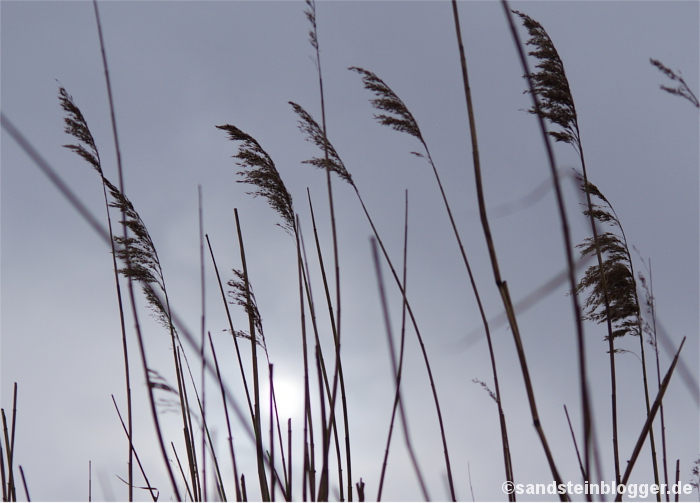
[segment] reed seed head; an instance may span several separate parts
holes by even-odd
[[[353,187],[354,183],[351,176],[345,167],[337,152],[331,143],[326,138],[321,128],[311,115],[307,112],[299,105],[290,101],[289,103],[300,117],[299,122],[299,129],[308,136],[306,140],[316,145],[322,151],[328,155],[328,159],[315,157],[309,160],[303,161],[303,163],[310,164],[322,169],[328,168],[330,171],[334,172]]]
[[[254,138],[232,125],[215,126],[227,132],[230,140],[242,142],[237,154],[232,157],[239,159],[236,164],[242,168],[237,174],[243,177],[238,183],[252,184],[259,189],[248,193],[255,197],[261,196],[267,199],[269,204],[282,216],[283,224],[277,224],[290,234],[294,233],[295,223],[292,198],[285,186],[273,161]]]

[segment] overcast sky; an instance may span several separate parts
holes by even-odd
[[[310,189],[326,264],[333,262],[325,175],[302,161],[319,154],[297,128],[297,118],[287,101],[296,102],[321,121],[318,81],[302,1],[101,2],[100,7],[124,165],[125,191],[150,231],[161,261],[173,309],[197,335],[201,316],[197,190],[202,185],[205,226],[225,280],[240,266],[233,211],[238,207],[252,281],[262,316],[283,421],[293,418],[296,498],[301,498],[302,361],[295,244],[277,225],[279,217],[262,198],[253,199],[237,180],[236,147],[216,125],[233,124],[254,137],[273,158],[294,200],[306,240],[318,310],[325,315],[306,193]],[[322,2],[316,6],[329,137],[359,188],[396,265],[401,263],[405,189],[409,199],[408,291],[430,358],[443,411],[458,499],[467,500],[480,500],[499,500],[504,479],[496,405],[473,378],[494,386],[477,307],[430,165],[409,153],[422,148],[416,139],[377,124],[359,76],[346,69],[355,65],[377,73],[404,101],[419,124],[444,183],[489,319],[502,312],[478,215],[466,111],[451,5],[446,1]],[[87,500],[89,460],[93,463],[92,499],[126,500],[127,443],[109,395],[126,411],[121,339],[110,251],[3,129],[2,136],[2,407],[11,410],[13,382],[19,385],[15,462],[22,465],[34,500]],[[698,112],[686,101],[659,90],[659,84],[672,84],[648,61],[652,57],[681,72],[692,90],[698,94],[698,2],[514,2],[513,6],[543,24],[563,59],[578,112],[589,177],[614,206],[629,241],[652,266],[658,318],[676,347],[687,336],[682,358],[692,380],[698,382],[698,208]],[[502,274],[516,303],[564,269],[565,254],[543,146],[524,86],[523,75],[500,3],[468,1],[459,4],[482,158],[485,195]],[[60,145],[76,141],[64,133],[57,88],[63,84],[83,112],[99,147],[106,176],[117,183],[116,165],[94,12],[91,2],[5,1],[1,2],[2,109],[98,218],[105,219],[100,179],[83,160]],[[393,381],[369,243],[371,231],[352,188],[333,178],[342,290],[342,350],[348,399],[354,482],[364,479],[368,499],[375,497],[391,411]],[[562,404],[568,406],[580,445],[581,433],[574,322],[564,283],[518,317],[542,422],[564,481],[581,479]],[[499,325],[493,337],[517,483],[550,483],[552,477],[533,427],[511,331]],[[430,388],[414,332],[408,329],[404,394],[410,430],[433,500],[447,499],[444,462]],[[697,395],[675,374],[665,402],[670,477],[679,458],[684,484],[700,451]],[[624,467],[645,420],[638,340],[627,336],[619,346],[633,352],[617,356],[620,456]],[[603,325],[585,325],[597,438],[606,481],[614,479],[610,418],[610,377]],[[128,323],[135,419],[134,444],[162,501],[173,496],[155,440],[133,331]],[[206,318],[230,387],[241,397],[234,353],[211,264],[206,262]],[[395,431],[383,499],[414,500],[422,498],[400,435]],[[169,335],[150,319],[140,298],[149,363],[174,384]],[[229,492],[233,495],[222,408],[208,381],[210,417]],[[589,234],[574,184],[566,177],[562,182],[575,243]],[[234,437],[251,496],[256,494],[252,444],[235,421]],[[653,483],[649,450],[646,445],[630,481]],[[185,456],[176,413],[162,411],[167,436]],[[557,165],[566,173],[580,164],[571,146],[556,144]],[[398,335],[401,320],[400,295],[387,274],[393,326]],[[332,341],[326,317],[319,315],[325,352],[331,356]],[[652,393],[657,389],[653,347],[646,345]],[[660,348],[662,375],[672,358]],[[232,307],[235,324],[245,323],[242,312]],[[634,252],[636,271],[645,266]]]

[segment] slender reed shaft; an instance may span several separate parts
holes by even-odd
[[[660,370],[660,366],[658,346],[656,326],[656,313],[653,292],[653,280],[651,262],[650,257],[648,262],[649,284],[649,308],[652,319],[652,329],[657,378],[657,387],[660,388],[661,383]],[[668,475],[667,452],[666,446],[665,423],[664,407],[662,402],[660,409],[660,418],[661,426],[663,466],[664,472],[664,480],[668,488],[669,480]],[[670,499],[670,495],[666,494],[666,499],[667,503]]]
[[[29,494],[25,477],[24,472],[24,471],[21,465],[19,465],[20,474],[22,479],[24,491],[25,491],[25,495],[28,502],[32,501],[31,500]]]
[[[285,489],[286,493],[286,501],[291,502],[292,500],[292,480],[293,482],[292,473],[292,433],[291,418],[288,418],[288,460],[287,473],[288,481]]]
[[[513,483],[513,471],[505,417],[502,406],[501,396],[494,351],[489,326],[470,266],[463,247],[443,190],[438,177],[438,181],[459,246],[466,266],[476,299],[486,334],[494,382],[496,399],[498,410],[502,441],[502,446],[506,480]],[[467,70],[465,51],[462,39],[461,28],[456,0],[452,0],[452,7],[459,52],[470,126],[473,158],[474,166],[480,166],[479,152],[476,134],[476,129]],[[509,501],[515,501],[515,493],[509,493]]]
[[[234,329],[223,286],[210,241],[208,235],[205,235],[207,241],[218,282],[229,325],[230,332],[232,335],[243,383],[251,418],[254,422],[254,413],[251,399],[240,351]]]
[[[401,383],[405,342],[406,306],[403,302],[402,307],[402,316],[401,339],[398,366],[397,364],[394,349],[393,337],[389,338],[391,363],[396,389],[389,430],[378,490],[377,501],[381,501],[381,497],[388,460],[389,451],[397,408],[401,418],[406,446],[418,480],[424,500],[431,501],[411,443],[406,416],[401,395]],[[404,243],[402,284],[405,291],[407,283],[407,254],[408,232],[408,191],[406,191],[405,198]],[[376,255],[376,238],[371,238],[373,254]],[[376,259],[375,268],[381,267]],[[380,290],[383,291],[383,279]]]
[[[204,501],[208,501],[207,492],[206,463],[207,456],[205,450],[206,439],[205,435],[206,425],[206,408],[205,367],[204,363],[205,357],[205,347],[206,332],[205,313],[206,313],[205,280],[204,246],[203,227],[203,213],[202,188],[199,184],[198,189],[199,229],[200,261],[201,310],[201,351],[200,355],[201,361],[201,381],[200,379],[202,423],[201,432],[202,439],[201,443],[202,475],[203,495]]]
[[[342,373],[340,350],[341,346],[341,305],[340,272],[338,253],[337,232],[331,180],[331,169],[329,159],[329,150],[326,120],[325,100],[321,62],[316,20],[316,11],[315,0],[306,0],[310,10],[306,12],[308,18],[312,25],[311,38],[311,43],[315,50],[315,62],[318,76],[322,121],[322,129],[324,140],[324,151],[330,215],[331,219],[335,273],[336,299],[336,321],[334,327],[334,338],[336,354],[335,361],[335,369],[333,377],[333,389],[331,401],[329,405],[331,422],[335,422],[335,406],[336,394],[339,378],[344,421],[347,475],[348,501],[353,501],[352,492],[352,474],[349,429],[345,388]],[[342,474],[339,479],[340,500],[344,502]],[[327,476],[327,467],[323,466],[322,477]],[[324,446],[324,451],[329,450],[330,444]]]
[[[5,471],[5,465],[4,458],[5,454],[2,446],[2,442],[0,442],[0,481],[2,485],[2,493],[3,501],[8,501],[8,494],[6,485],[7,481]],[[4,420],[4,408],[1,413]]]
[[[653,421],[662,401],[674,371],[686,339],[684,336],[678,350],[657,394],[657,396],[651,408],[644,426],[628,462],[627,467],[621,480],[621,484],[627,484],[639,454],[645,442],[646,437],[652,427]],[[622,494],[618,494],[615,501],[622,501]]]
[[[534,426],[538,434],[555,481],[559,484],[562,480],[557,470],[543,429],[541,425],[523,346],[507,284],[501,277],[492,236],[487,216],[483,188],[474,117],[465,59],[462,59],[462,70],[471,132],[472,148],[477,195],[481,220],[490,258],[495,281],[503,302],[510,324],[524,380]],[[560,495],[561,499],[565,500],[565,495]]]
[[[307,193],[312,221],[314,236],[318,259],[324,287],[334,339],[337,340],[332,302],[329,288],[315,219],[315,215],[311,199],[310,192],[307,187]],[[318,329],[315,315],[312,313],[313,326],[316,342],[320,352],[320,361],[322,374],[324,383],[328,397],[329,404],[334,404],[337,396],[337,388],[335,385],[332,392],[329,383],[322,349],[318,333]],[[333,432],[333,437],[335,444],[339,475],[339,480],[342,480],[342,461],[335,411],[335,407],[329,406],[330,411],[329,430]],[[344,389],[344,377],[342,364],[342,360],[337,360],[336,370],[341,386],[341,390]],[[343,411],[347,410],[345,396],[341,391],[341,396],[344,406]],[[328,472],[327,467],[322,467],[322,481],[323,479],[323,474]],[[349,440],[347,433],[347,422],[346,425],[346,444]],[[309,298],[310,309],[313,308],[313,304]],[[340,488],[341,496],[343,491],[341,483]]]
[[[186,491],[189,496],[191,501],[197,501],[193,496],[192,492],[189,485],[181,463],[173,442],[171,442],[171,445],[182,477],[185,484]]]
[[[390,269],[395,282],[401,293],[402,297],[402,301],[407,311],[418,340],[423,358],[426,367],[437,414],[442,443],[446,469],[448,476],[448,481],[451,480],[451,467],[447,442],[439,399],[429,360],[422,336],[412,309],[407,297],[405,289],[395,269],[381,238],[356,186],[353,184],[357,196],[370,225],[384,257]],[[456,495],[452,494],[454,502],[456,500]],[[364,483],[360,486],[364,488]]]
[[[144,374],[149,388],[149,397],[152,416],[154,421],[161,451],[176,498],[179,502],[180,496],[167,456],[157,415],[153,393],[147,365],[144,346],[136,309],[135,298],[133,290],[133,281],[129,278],[128,285],[131,307],[135,323]],[[120,193],[125,194],[123,172],[116,120],[116,116],[104,41],[97,0],[93,0],[93,3],[98,31],[110,112],[110,116],[115,147],[117,163]],[[129,467],[129,500],[133,501],[133,471],[132,462]],[[123,222],[123,236],[126,241],[128,237],[127,226]],[[130,260],[127,246],[126,251],[127,268],[130,268]],[[122,220],[126,222],[126,214],[122,210]]]
[[[245,283],[246,295],[246,301],[248,306],[249,320],[249,331],[251,342],[254,388],[253,396],[254,402],[254,428],[256,443],[258,474],[262,499],[264,501],[270,501],[270,495],[265,472],[260,412],[259,391],[259,380],[257,356],[257,348],[255,327],[250,291],[250,285],[242,235],[237,209],[234,209],[235,218],[239,242],[240,251]]]
[[[273,398],[274,394],[273,381],[273,365],[268,363],[269,379],[269,408],[270,430],[270,452],[269,456],[270,462],[270,491],[271,501],[275,502],[275,484],[276,480],[275,475],[275,459],[274,455],[275,453],[274,448],[275,444],[274,427],[274,415]]]
[[[139,458],[138,454],[134,449],[133,453],[137,463],[143,476],[146,483],[147,488],[149,491],[154,502],[156,502],[158,498],[157,493],[154,493],[154,488],[152,487]],[[126,435],[128,436],[129,434],[127,427],[124,422],[113,394],[111,396],[116,410]],[[91,473],[91,460],[90,462],[90,475]],[[133,444],[129,438],[131,444],[133,449]]]
[[[310,501],[316,501],[315,480],[315,455],[313,425],[310,400],[310,392],[308,374],[306,335],[305,330],[302,331],[304,346],[305,368],[305,444],[303,484],[303,500],[307,502],[306,493],[307,483],[310,493]],[[303,280],[303,286],[300,282],[300,294],[302,311],[303,315],[303,294],[301,291],[304,287],[308,298],[309,306],[317,347],[320,343],[316,323],[315,311],[311,287],[309,277],[309,272],[308,262],[302,230],[298,223],[298,216],[296,217],[297,225],[298,243],[301,245],[298,253],[300,264],[299,273]],[[302,315],[302,322],[306,319]],[[301,328],[305,329],[304,322]],[[303,252],[303,264],[301,255]]]
[[[241,501],[241,493],[237,466],[233,443],[233,439],[230,420],[225,392],[216,353],[210,333],[208,335],[216,370],[217,379],[220,387],[227,428],[229,448],[231,457],[236,491],[236,501]]]
[[[583,481],[588,481],[589,479],[582,462],[579,449],[577,444],[576,439],[566,405],[564,405],[565,415],[566,413],[567,420],[574,445]]]

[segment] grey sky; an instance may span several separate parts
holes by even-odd
[[[310,188],[327,265],[333,260],[325,175],[300,162],[319,154],[303,137],[288,101],[299,103],[320,122],[319,93],[303,2],[113,2],[100,3],[125,172],[125,190],[149,229],[160,256],[174,309],[198,334],[200,306],[197,184],[203,185],[205,225],[226,280],[240,264],[232,209],[239,209],[253,282],[275,371],[281,418],[293,417],[295,458],[301,451],[302,366],[294,243],[275,224],[280,219],[263,199],[247,196],[232,158],[238,146],[213,126],[230,123],[256,138],[275,161],[299,213],[311,259],[312,231],[305,189]],[[502,312],[478,216],[466,111],[450,2],[323,2],[317,5],[329,138],[351,173],[395,261],[400,264],[405,190],[409,193],[408,291],[430,355],[444,412],[458,498],[471,500],[468,467],[476,500],[505,499],[496,406],[472,378],[493,385],[484,337],[467,339],[482,324],[430,166],[410,153],[421,148],[416,139],[378,125],[359,77],[346,69],[355,65],[375,72],[401,97],[419,123],[444,184],[490,319]],[[22,465],[34,500],[87,500],[88,459],[93,465],[93,498],[125,498],[127,445],[109,395],[125,410],[120,331],[109,251],[4,131],[2,135],[2,408],[11,409],[12,382],[20,383],[15,461]],[[684,361],[698,381],[698,113],[689,103],[658,88],[671,83],[648,62],[651,57],[682,73],[692,90],[698,94],[698,2],[547,2],[513,2],[513,6],[543,24],[563,59],[578,112],[589,176],[614,206],[630,242],[651,262],[658,316],[676,346],[685,335]],[[475,107],[487,202],[502,271],[514,300],[519,300],[563,269],[566,260],[552,191],[501,216],[497,209],[520,202],[549,177],[535,117],[522,111],[531,105],[500,3],[468,1],[459,4]],[[56,79],[76,100],[96,139],[108,178],[117,180],[104,78],[91,2],[2,1],[1,6],[1,108],[100,219],[105,218],[99,179],[84,161],[60,145],[75,141],[64,132]],[[371,232],[351,187],[333,178],[340,247],[343,353],[349,400],[354,482],[363,477],[369,499],[375,499],[391,408],[393,384],[368,238]],[[581,434],[573,320],[565,284],[518,318],[543,423],[564,480],[579,481],[578,467],[562,405],[567,404],[579,439]],[[552,479],[531,421],[510,329],[493,330],[517,483],[549,483]],[[411,432],[433,499],[447,499],[442,451],[429,386],[414,333],[408,329],[404,391]],[[679,458],[684,484],[699,451],[697,403],[676,375],[665,401],[670,472]],[[597,433],[606,481],[613,479],[608,358],[603,326],[587,324],[586,336]],[[621,461],[627,460],[645,419],[639,359],[623,353],[618,361]],[[136,447],[163,501],[172,495],[156,445],[134,338],[131,332]],[[207,325],[227,366],[227,381],[242,395],[213,270],[207,262]],[[394,433],[384,500],[421,499],[400,435]],[[169,337],[142,309],[151,366],[173,380]],[[589,235],[574,185],[563,180],[575,243]],[[234,435],[250,490],[254,494],[253,448],[239,428]],[[219,401],[208,382],[211,416],[222,457],[226,435]],[[580,165],[571,146],[556,144],[557,165],[565,171]],[[631,481],[652,484],[649,450],[645,447]],[[176,413],[162,413],[168,434],[184,456]],[[400,297],[387,274],[395,333],[401,325]],[[319,267],[311,265],[316,303],[323,306]],[[332,352],[327,320],[321,318],[326,352]],[[638,340],[622,340],[621,347],[639,353]],[[662,374],[671,362],[668,353],[661,352]]]

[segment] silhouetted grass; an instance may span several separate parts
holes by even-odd
[[[323,154],[303,162],[325,171],[333,248],[332,279],[328,278],[309,190],[310,223],[301,219],[275,163],[259,141],[232,124],[218,125],[237,146],[238,182],[252,187],[249,196],[262,197],[281,218],[279,225],[293,240],[299,291],[299,332],[303,358],[303,448],[293,447],[291,418],[287,420],[287,440],[283,437],[274,380],[275,347],[268,347],[262,323],[265,306],[257,305],[249,263],[261,261],[261,256],[247,256],[243,230],[246,218],[233,210],[241,264],[228,264],[233,273],[226,293],[208,233],[204,231],[200,188],[200,260],[202,316],[199,342],[184,328],[168,296],[163,268],[147,226],[125,193],[116,122],[101,26],[95,4],[120,180],[115,185],[105,175],[96,142],[83,114],[63,86],[59,90],[59,101],[66,114],[65,129],[78,143],[66,145],[99,173],[106,208],[107,230],[100,225],[3,115],[2,124],[110,245],[121,324],[128,411],[126,425],[113,397],[128,442],[129,500],[134,500],[134,489],[146,490],[155,502],[164,492],[152,486],[136,452],[132,423],[131,368],[128,357],[125,313],[131,310],[153,424],[175,499],[202,501],[212,498],[248,501],[244,474],[256,471],[261,500],[293,500],[295,486],[304,500],[328,501],[336,484],[340,501],[365,500],[365,480],[378,480],[377,500],[381,500],[397,411],[422,498],[429,499],[429,486],[418,465],[423,454],[410,442],[403,375],[415,369],[406,367],[403,353],[408,321],[417,338],[428,378],[439,430],[450,499],[457,501],[457,484],[466,482],[453,474],[448,450],[463,449],[458,443],[448,441],[441,402],[426,345],[407,293],[408,195],[406,201],[401,278],[380,236],[353,177],[329,139],[315,2],[307,0],[305,14],[312,27],[309,34],[318,76],[321,124],[300,105],[289,101],[299,120],[299,130]],[[525,14],[513,10],[523,23],[536,65],[533,73],[506,0],[502,1],[521,60],[534,106],[528,111],[536,116],[548,155],[565,248],[575,324],[578,371],[573,373],[579,384],[583,448],[579,448],[568,410],[564,407],[582,479],[603,480],[598,448],[593,433],[594,417],[590,401],[582,320],[607,324],[612,394],[612,447],[616,482],[626,484],[648,438],[656,484],[659,480],[653,425],[660,410],[665,482],[669,484],[663,400],[685,343],[683,338],[662,380],[650,268],[636,277],[629,243],[612,204],[589,179],[579,128],[578,115],[562,59],[543,26]],[[363,390],[346,389],[344,374],[364,371],[343,364],[341,338],[341,277],[338,235],[331,172],[353,188],[372,231],[371,246],[379,293],[377,307],[382,313],[389,351],[393,388],[390,417],[375,426],[382,431],[388,426],[388,436],[379,473],[353,478],[350,427],[352,415],[364,412],[350,409],[346,394],[362,395]],[[410,152],[428,163],[433,173],[469,279],[486,335],[495,391],[485,382],[475,379],[497,404],[505,480],[517,481],[503,402],[490,326],[450,201],[416,117],[393,89],[373,72],[351,66],[374,97],[375,118],[380,124],[414,137],[420,144],[421,152]],[[517,353],[532,423],[538,436],[554,481],[564,483],[539,416],[522,336],[517,321],[517,309],[501,271],[487,213],[480,160],[475,116],[457,5],[452,2],[466,101],[478,206],[491,269]],[[625,336],[639,337],[646,404],[644,424],[624,467],[619,463],[616,358],[615,339]],[[589,218],[591,233],[578,247],[582,261],[595,255],[598,260],[577,279],[569,226],[551,139],[573,146],[582,167],[577,179],[585,201],[583,213]],[[204,316],[205,238],[208,246],[236,353],[236,361],[221,360]],[[132,283],[140,285],[145,304],[170,337],[174,368],[167,377],[149,366]],[[204,388],[208,371],[221,394],[234,487],[229,489],[211,433],[215,422],[206,412]],[[9,424],[2,409],[4,446],[0,441],[0,466],[3,501],[16,501],[15,446],[17,387],[15,383],[12,420]],[[387,265],[400,296],[402,315],[400,348],[396,347],[391,320],[390,296],[381,270]],[[161,429],[156,391],[172,398],[180,414],[182,430],[175,433]],[[682,76],[654,60],[650,61],[678,86],[661,88],[700,107]],[[241,410],[221,369],[237,365],[247,406]],[[311,271],[322,277],[328,326],[322,324],[312,292]],[[255,463],[236,454],[233,440],[239,433],[255,445]],[[644,333],[648,335],[656,357],[657,382],[647,379]],[[302,225],[312,225],[316,257],[311,264],[307,258]],[[230,311],[231,304],[246,314],[247,330],[235,326]],[[327,369],[323,345],[333,344],[332,373]],[[134,482],[132,459],[136,459],[146,485]],[[637,291],[637,277],[646,294],[646,320]],[[123,235],[113,233],[112,216],[119,213]],[[202,373],[198,388],[187,354]],[[313,331],[313,357],[308,353],[307,326]],[[21,465],[19,469],[27,501],[30,494]],[[300,459],[301,473],[293,473],[293,454]],[[121,297],[122,284],[129,288],[129,306]],[[693,486],[698,488],[698,461],[693,468]],[[509,416],[521,420],[527,414],[509,409]],[[269,425],[262,425],[264,405],[268,408]],[[233,425],[230,409],[240,418],[242,426]],[[289,323],[289,333],[297,335],[296,319]],[[250,351],[239,346],[239,341],[249,341]],[[259,350],[263,349],[265,364],[261,369]],[[335,461],[330,456],[331,441],[335,448]],[[201,434],[199,453],[194,435]],[[171,438],[184,435],[178,446]],[[263,397],[263,384],[267,383],[269,392]],[[337,413],[342,408],[342,430]],[[168,441],[174,460],[165,447]]]

